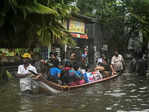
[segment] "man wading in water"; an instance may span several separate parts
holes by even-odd
[[[125,66],[124,67],[125,64],[123,56],[120,54],[119,53],[116,49],[114,52],[114,56],[112,58],[111,63],[116,71],[116,72],[123,71]]]
[[[24,61],[24,64],[20,65],[19,65],[16,77],[19,78],[20,78],[20,86],[21,92],[29,94],[33,93],[32,92],[32,81],[31,74],[32,74],[29,70],[33,71],[33,72],[37,73],[37,72],[36,68],[29,63],[29,58],[26,58],[22,61]],[[42,75],[37,75],[39,76],[37,76],[33,78],[37,79]]]

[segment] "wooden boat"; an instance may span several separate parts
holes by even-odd
[[[65,85],[65,86],[55,83],[51,81],[46,80],[46,79],[42,78],[39,80],[43,82],[51,88],[53,88],[57,90],[66,91],[74,89],[83,87],[93,85],[94,84],[103,82],[108,80],[113,79],[119,76],[120,74],[121,73],[116,73],[118,74],[112,75],[111,76],[101,79],[91,82],[80,85],[71,86]]]

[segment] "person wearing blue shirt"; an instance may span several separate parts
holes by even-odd
[[[87,75],[87,73],[84,73],[84,77],[85,83],[88,83],[89,81]]]
[[[59,78],[60,80],[61,75],[61,71],[62,65],[59,63],[54,63],[54,66],[49,69],[49,75],[48,79],[51,81],[56,82],[58,82]]]
[[[56,67],[52,67],[49,71],[51,76],[56,78],[57,79],[60,77],[61,71],[60,69]]]
[[[75,72],[81,77],[83,77],[83,74],[78,70]]]
[[[83,73],[83,77],[85,81],[85,83],[88,83],[94,81],[94,77],[90,69],[90,66],[89,65],[83,68],[84,71],[81,73]]]

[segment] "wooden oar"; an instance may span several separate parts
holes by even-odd
[[[36,76],[40,74],[33,72],[35,71],[29,70],[27,70]]]

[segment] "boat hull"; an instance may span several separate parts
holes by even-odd
[[[91,82],[80,85],[70,86],[65,85],[67,86],[65,86],[55,83],[51,81],[47,80],[43,78],[40,79],[40,81],[44,82],[44,83],[53,88],[57,90],[66,91],[79,88],[89,86],[94,84],[103,82],[109,80],[113,79],[119,76],[120,74],[121,73],[116,73],[118,74],[112,75],[111,76],[101,79]]]

